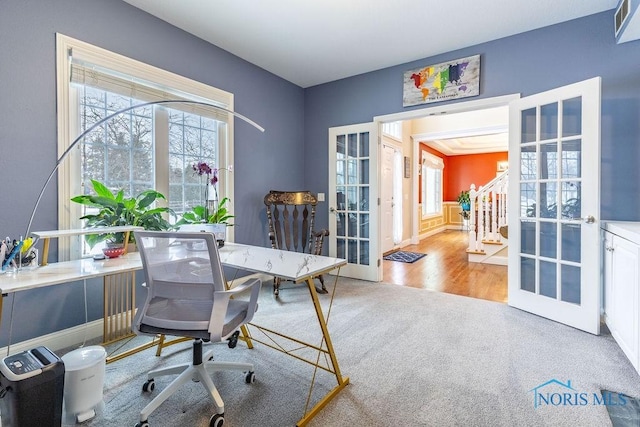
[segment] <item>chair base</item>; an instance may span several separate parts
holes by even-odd
[[[202,341],[198,339],[194,341],[194,361],[189,364],[172,365],[168,367],[150,371],[147,375],[148,380],[143,386],[143,391],[147,392],[151,392],[155,387],[154,379],[161,376],[180,374],[172,382],[141,411],[140,416],[141,423],[146,422],[150,414],[158,408],[162,403],[179,389],[184,384],[190,381],[196,381],[201,383],[213,400],[217,414],[223,415],[224,411],[224,404],[221,397],[210,376],[214,371],[241,371],[248,372],[246,378],[246,382],[253,382],[254,377],[253,372],[253,364],[247,363],[225,362],[212,361],[213,355],[212,349],[202,356]]]

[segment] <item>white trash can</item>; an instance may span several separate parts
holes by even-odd
[[[61,357],[65,367],[64,396],[65,421],[75,420],[78,424],[94,417],[97,411],[101,411],[103,407],[103,394],[106,357],[106,350],[100,346],[90,346],[74,350]]]

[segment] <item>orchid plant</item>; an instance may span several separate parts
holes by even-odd
[[[219,180],[218,176],[220,169],[212,168],[205,162],[199,162],[192,166],[194,173],[200,176],[206,176],[205,191],[205,202],[201,205],[193,207],[190,211],[185,212],[180,220],[175,225],[206,223],[216,223],[230,225],[229,220],[234,217],[229,212],[226,206],[229,200],[226,196],[222,200],[218,200],[218,195],[216,185]],[[209,206],[209,189],[210,185],[214,192],[213,205],[213,209],[210,213]]]

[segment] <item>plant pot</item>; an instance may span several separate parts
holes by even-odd
[[[465,211],[470,211],[470,203],[462,203],[461,206],[462,210]]]
[[[180,231],[199,232],[206,232],[213,233],[217,242],[220,247],[224,246],[224,242],[226,239],[226,231],[227,225],[218,223],[208,223],[204,224],[189,224],[181,225],[179,229]]]

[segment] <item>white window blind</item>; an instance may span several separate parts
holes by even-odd
[[[192,95],[181,93],[175,89],[169,90],[151,82],[140,80],[132,76],[123,75],[111,70],[106,70],[96,65],[84,63],[72,57],[71,70],[71,83],[98,88],[106,91],[133,98],[146,102],[151,102],[181,100],[186,100],[213,104],[228,109],[226,105],[210,100],[206,100]],[[170,108],[220,121],[229,121],[231,113],[205,105],[190,103],[175,103],[171,102]]]

